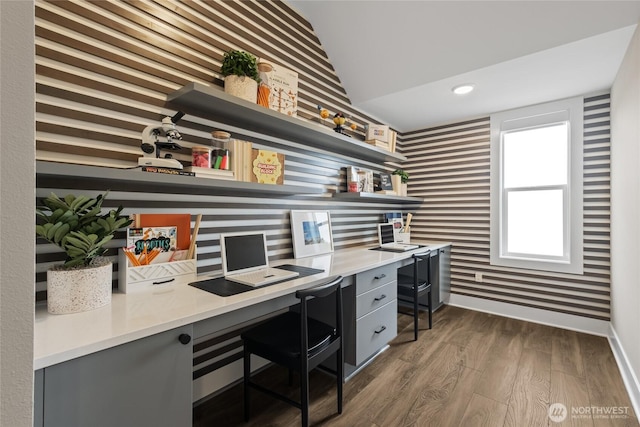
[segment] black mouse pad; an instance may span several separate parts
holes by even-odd
[[[257,289],[300,278],[324,272],[324,270],[287,264],[278,266],[277,267],[285,270],[298,272],[299,276],[283,280],[257,287],[250,286],[227,280],[223,277],[189,283],[189,285],[214,294],[225,297],[234,295],[252,290]]]

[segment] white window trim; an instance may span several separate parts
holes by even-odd
[[[491,150],[490,185],[491,191],[490,214],[490,265],[576,274],[583,274],[583,116],[584,102],[582,96],[568,99],[501,112],[491,115]],[[501,136],[502,131],[549,124],[569,119],[570,140],[569,144],[569,189],[565,196],[570,200],[569,211],[568,247],[569,251],[565,260],[545,260],[522,256],[507,256],[502,253],[503,244],[505,237],[501,230],[502,224],[503,190],[501,172],[502,161]]]

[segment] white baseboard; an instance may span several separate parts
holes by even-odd
[[[484,312],[512,318],[561,328],[595,335],[609,337],[610,333],[610,322],[546,310],[512,304],[462,295],[455,294],[451,294],[447,305],[455,306],[472,310]]]
[[[616,332],[612,325],[610,326],[609,343],[621,373],[622,378],[633,407],[635,414],[640,414],[640,383],[636,374],[633,370],[628,358],[623,348]]]

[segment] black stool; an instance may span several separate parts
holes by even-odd
[[[428,310],[429,328],[432,329],[432,302],[430,276],[430,251],[411,255],[414,261],[413,266],[413,275],[398,274],[398,301],[411,304],[413,309],[414,325],[414,341],[418,340],[418,330],[419,308],[424,308]],[[422,279],[419,275],[419,264],[426,261],[426,278]],[[420,304],[418,299],[426,294],[428,297],[428,305]]]

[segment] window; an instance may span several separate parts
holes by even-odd
[[[491,264],[495,265],[580,274],[583,268],[582,251],[582,201],[583,101],[581,97],[493,114],[491,120]]]

